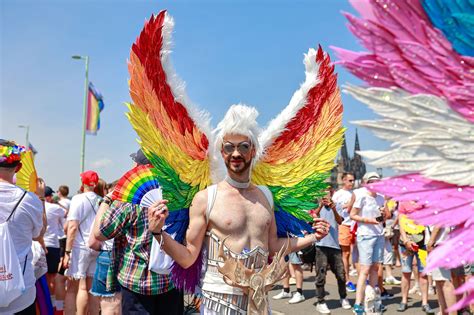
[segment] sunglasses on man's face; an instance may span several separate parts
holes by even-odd
[[[241,142],[236,145],[230,142],[225,142],[222,147],[223,150],[225,154],[230,154],[234,153],[235,149],[241,154],[246,154],[250,152],[251,148],[251,143],[244,141],[245,142]]]

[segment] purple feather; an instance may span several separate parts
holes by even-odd
[[[176,288],[182,291],[186,291],[188,293],[195,293],[196,289],[200,282],[202,272],[203,262],[203,251],[201,250],[198,257],[192,265],[188,269],[183,268],[175,262],[173,263],[171,271],[171,278]]]

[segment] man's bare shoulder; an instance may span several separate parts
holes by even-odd
[[[194,197],[191,204],[190,209],[190,215],[204,215],[207,206],[208,198],[208,190],[206,187],[206,189],[199,191]]]
[[[259,185],[253,185],[252,183],[252,189],[256,195],[257,195],[259,200],[262,204],[268,210],[272,210],[273,206],[273,195],[271,191],[267,186]]]

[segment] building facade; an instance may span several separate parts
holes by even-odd
[[[366,172],[366,166],[361,157],[357,152],[360,151],[360,145],[358,137],[357,128],[356,132],[354,148],[354,153],[352,158],[349,156],[345,137],[344,135],[343,144],[340,150],[336,163],[336,165],[331,171],[330,183],[333,188],[337,189],[342,186],[342,173],[346,172],[350,172],[354,174],[356,182],[356,186],[360,185],[362,178]]]

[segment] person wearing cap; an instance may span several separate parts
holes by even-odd
[[[83,193],[77,195],[72,198],[70,207],[67,218],[68,225],[65,255],[63,261],[63,267],[67,269],[65,275],[68,276],[68,282],[64,304],[64,310],[65,314],[87,314],[88,310],[92,314],[99,314],[99,305],[98,298],[88,293],[92,285],[92,282],[95,271],[98,252],[89,249],[88,244],[88,240],[92,225],[101,199],[94,191],[100,178],[96,172],[90,170],[81,174],[82,187]]]
[[[385,203],[385,199],[383,195],[368,190],[367,187],[361,187],[355,194],[355,201],[350,212],[350,218],[358,224],[356,241],[359,255],[359,271],[354,309],[354,314],[364,314],[364,309],[361,303],[364,299],[367,277],[371,287],[375,288],[378,283],[378,274],[379,266],[383,261],[383,255],[385,240],[384,241],[383,223],[390,215]],[[375,172],[368,172],[363,177],[364,183],[369,184],[380,180],[380,175]]]
[[[145,165],[150,164],[150,162],[141,149],[138,149],[137,152],[130,154],[130,156],[135,163],[135,166],[140,165]]]
[[[66,210],[53,201],[53,189],[46,185],[45,192],[45,209],[47,220],[47,227],[43,238],[47,251],[46,257],[48,270],[46,276],[53,303],[53,308],[55,305],[55,279],[58,272],[60,259],[60,250],[59,237],[64,234],[65,212],[66,214]]]
[[[112,182],[110,188],[106,194],[105,189],[108,185],[104,185],[104,195],[98,211],[96,215],[91,233],[89,237],[88,246],[92,249],[100,252],[100,253],[96,261],[96,269],[91,288],[90,293],[99,298],[101,314],[106,315],[116,315],[121,314],[121,287],[117,284],[110,286],[110,289],[107,289],[107,280],[109,269],[113,269],[111,267],[114,244],[114,239],[110,239],[104,242],[97,240],[94,233],[94,229],[96,229],[99,221],[112,202],[112,196],[113,190],[118,181],[115,181],[115,185]],[[116,274],[112,272],[111,276],[116,282]]]
[[[113,238],[114,242],[112,251],[111,262],[107,277],[107,290],[116,289],[117,281],[121,288],[122,298],[122,314],[148,314],[181,315],[184,311],[183,294],[174,288],[170,275],[158,274],[148,269],[153,235],[149,229],[148,212],[136,205],[111,200],[105,197],[97,216],[101,220],[96,220],[93,231],[94,237],[99,241],[105,241]],[[151,164],[140,149],[136,154],[129,155],[136,164],[132,166]]]
[[[21,153],[25,151],[24,147],[18,145],[14,142],[0,139],[0,223],[8,222],[8,227],[17,255],[19,261],[24,267],[23,274],[25,289],[22,295],[10,302],[8,306],[4,307],[0,307],[0,314],[18,314],[35,315],[36,313],[35,301],[36,295],[34,268],[32,264],[33,254],[31,250],[32,240],[37,240],[41,239],[46,229],[46,217],[43,204],[44,198],[45,188],[43,180],[38,179],[36,194],[28,192],[14,184],[14,175],[22,168],[21,159]],[[0,247],[5,247],[3,238]]]

